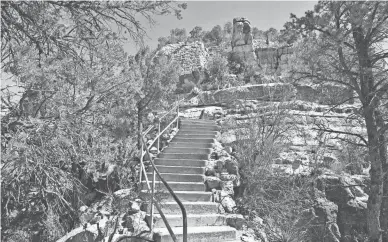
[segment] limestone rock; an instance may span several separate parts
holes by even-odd
[[[220,189],[221,187],[220,182],[221,182],[220,178],[211,176],[205,178],[206,181],[205,181],[207,188],[207,189],[211,190],[212,189]]]
[[[222,191],[218,194],[220,194],[220,202],[224,208],[226,212],[231,213],[233,213],[234,212],[236,208],[236,204],[232,197],[231,198],[230,194],[225,192],[226,191]]]
[[[296,94],[296,90],[291,84],[285,83],[267,83],[267,84],[245,85],[247,86],[232,87],[215,91],[205,91],[200,93],[199,97],[203,104],[208,105],[212,105],[220,103],[232,103],[236,100],[242,99],[244,100],[248,99],[252,100],[269,101],[291,100]]]
[[[337,223],[344,241],[352,241],[352,236],[356,230],[359,233],[365,233],[367,228],[366,220],[367,214],[367,204],[368,196],[363,189],[368,182],[366,176],[356,175],[352,176],[344,174],[338,175],[327,173],[320,176],[316,181],[315,186],[317,190],[316,193],[320,193],[328,200],[334,203],[338,206],[338,216]]]
[[[228,154],[232,154],[233,150],[232,147],[228,146],[226,148],[225,146],[225,150]]]
[[[229,159],[225,161],[225,166],[228,172],[229,173],[234,175],[238,175],[239,174],[238,172],[239,168],[238,170],[238,164],[236,160],[234,159]]]
[[[233,181],[221,181],[221,188],[222,192],[223,192],[232,196],[234,195],[234,191],[233,187],[234,189]]]
[[[331,202],[324,198],[318,198],[312,209],[303,210],[301,217],[296,221],[295,227],[308,231],[310,238],[314,238],[314,234],[318,232],[326,237],[327,241],[334,242],[340,242],[341,235],[337,223],[337,217],[338,207],[335,203]],[[318,230],[323,230],[319,232]]]
[[[228,225],[235,228],[240,230],[241,229],[245,226],[247,225],[247,223],[244,218],[243,215],[239,214],[229,214],[226,216],[226,220],[227,224]]]
[[[128,209],[132,210],[136,212],[140,210],[140,209],[135,208],[138,206],[137,202],[134,202],[134,194],[132,189],[123,189],[116,191],[113,195],[114,197],[112,206],[116,208],[117,210],[122,211],[127,211]],[[131,208],[134,207],[134,209]],[[132,205],[135,204],[137,205]]]

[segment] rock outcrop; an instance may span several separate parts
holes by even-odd
[[[367,204],[368,196],[365,189],[368,187],[369,180],[367,176],[359,175],[341,175],[341,176],[329,173],[327,173],[318,177],[315,182],[314,187],[315,197],[317,197],[317,201],[322,200],[322,201],[326,200],[335,204],[338,208],[336,225],[337,223],[341,237],[341,241],[347,242],[360,241],[364,241],[362,236],[367,234],[367,226],[366,222],[367,212]]]
[[[232,48],[232,59],[240,62],[244,61],[250,64],[256,64],[256,56],[254,50],[252,41],[253,39],[251,31],[251,27],[250,23],[247,19],[243,18],[233,18],[233,31],[231,44]]]
[[[315,102],[321,104],[326,104],[328,105],[340,103],[353,103],[353,95],[352,91],[347,88],[343,86],[335,85],[327,85],[304,84],[302,85],[294,85],[297,90],[297,99],[311,102]]]
[[[205,105],[224,104],[233,103],[238,100],[250,100],[271,101],[275,101],[290,100],[296,95],[296,91],[294,87],[290,84],[284,83],[268,83],[269,84],[246,85],[248,86],[233,87],[219,90],[215,91],[207,91],[201,92],[197,98],[196,97],[197,101],[192,101],[194,105]]]

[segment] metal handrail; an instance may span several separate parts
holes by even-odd
[[[153,206],[155,205],[172,238],[174,242],[177,242],[177,239],[162,211],[157,200],[156,200],[154,196],[155,184],[155,175],[158,175],[159,178],[165,186],[180,208],[182,213],[183,223],[183,242],[187,242],[187,215],[186,210],[183,204],[174,192],[169,185],[163,178],[159,172],[156,167],[149,151],[149,150],[157,140],[157,152],[159,153],[160,136],[174,123],[177,122],[177,127],[178,129],[179,117],[179,107],[181,102],[185,100],[184,98],[176,102],[176,103],[169,111],[159,118],[158,123],[158,133],[157,135],[148,146],[145,140],[145,136],[156,126],[153,125],[143,132],[141,132],[141,156],[140,160],[141,166],[140,178],[139,179],[141,184],[142,180],[142,175],[143,171],[147,185],[148,192],[151,192],[152,196],[151,203],[151,231],[153,231],[153,219],[154,211]],[[151,188],[149,182],[143,161],[143,157],[147,154],[148,155],[151,165],[153,169],[152,184]],[[177,110],[177,114],[175,118],[160,132],[160,121],[164,118],[175,109]],[[142,125],[140,125],[140,130],[142,130]],[[145,147],[145,154],[144,152]]]
[[[157,174],[159,178],[166,187],[169,192],[174,199],[177,203],[180,208],[182,213],[183,223],[183,242],[187,242],[187,215],[186,210],[183,204],[174,192],[169,185],[163,178],[157,169],[152,159],[150,159],[150,162],[153,168],[153,171]],[[164,222],[174,242],[178,242],[177,241],[176,237],[171,228],[166,218],[163,219],[164,215],[160,208],[158,203],[156,199],[152,195],[152,200],[157,208],[160,215],[161,215]],[[146,149],[147,154],[150,158],[151,157],[148,149]],[[155,176],[153,176],[153,187],[154,189]],[[151,216],[151,222],[153,225],[153,216]],[[142,137],[142,141],[144,144],[144,137]],[[149,187],[149,182],[147,181],[146,182],[148,185],[148,189]],[[146,174],[145,177],[147,177]],[[152,224],[151,227],[153,227]]]

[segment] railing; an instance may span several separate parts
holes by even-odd
[[[177,242],[177,239],[160,207],[159,202],[154,198],[155,192],[155,181],[156,175],[159,177],[160,181],[164,184],[168,191],[181,209],[183,221],[183,242],[187,242],[187,217],[186,210],[183,204],[173,191],[167,182],[163,178],[156,167],[150,153],[149,149],[157,142],[157,155],[160,151],[160,136],[171,126],[175,123],[178,130],[179,118],[179,105],[184,99],[178,101],[170,110],[158,119],[158,132],[156,136],[148,146],[146,142],[145,137],[155,126],[148,127],[148,129],[141,133],[141,151],[140,158],[141,170],[139,178],[141,185],[142,183],[142,177],[144,172],[145,181],[147,185],[148,192],[151,192],[151,224],[150,222],[151,232],[154,228],[154,205],[159,213],[162,219],[174,242]],[[144,155],[147,155],[150,161],[152,168],[152,185],[151,187],[144,164]],[[176,111],[176,115],[172,121],[161,131],[161,120],[174,111]],[[140,125],[140,130],[142,130],[142,125]]]

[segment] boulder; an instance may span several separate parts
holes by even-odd
[[[221,186],[221,189],[223,192],[232,196],[234,195],[234,188],[233,190],[234,186],[233,181],[222,181],[220,182]]]
[[[94,242],[97,237],[99,233],[98,229],[99,227],[100,231],[104,231],[107,224],[108,220],[107,218],[104,218],[98,222],[98,227],[97,228],[97,223],[89,225],[89,223],[86,227],[82,226],[81,226],[71,231],[61,238],[61,239],[57,240],[57,242],[85,242],[83,241],[90,242]]]
[[[239,230],[243,228],[243,226],[246,226],[247,224],[247,223],[244,218],[243,215],[239,214],[229,214],[227,215],[226,216],[226,221],[227,225],[228,225],[235,228]]]
[[[367,223],[366,219],[367,215],[367,206],[368,196],[364,190],[370,180],[367,176],[355,175],[352,176],[347,174],[337,175],[330,173],[325,173],[317,178],[315,182],[316,193],[321,193],[328,200],[334,203],[338,206],[338,215],[337,224],[343,241],[348,242],[355,240],[354,234],[362,235],[367,233]]]
[[[114,197],[113,201],[112,206],[119,211],[126,211],[131,210],[134,212],[136,212],[140,210],[141,209],[137,209],[138,205],[139,207],[138,203],[133,201],[135,193],[134,195],[133,189],[122,189],[115,192],[114,191],[113,197]]]
[[[205,182],[208,190],[215,189],[220,189],[221,187],[220,182],[221,182],[220,178],[211,176],[209,176],[205,178],[206,181]]]
[[[335,203],[331,202],[326,199],[321,197],[322,198],[317,198],[313,207],[313,208],[302,211],[300,218],[296,222],[295,227],[308,233],[307,237],[311,238],[313,240],[318,240],[322,236],[326,237],[325,241],[332,242],[340,242],[341,236],[337,223],[337,217],[338,207]]]
[[[228,146],[223,149],[229,154],[229,155],[233,153],[233,151],[232,147]]]
[[[224,191],[221,191],[219,194],[220,198],[220,202],[223,207],[227,213],[234,213],[236,208],[236,204],[231,195],[228,193]]]
[[[227,159],[225,162],[225,167],[227,170],[229,174],[237,175],[239,174],[238,171],[238,164],[236,160],[234,159]]]
[[[213,166],[207,166],[205,169],[205,175],[208,176],[215,176],[216,174],[216,172]]]

